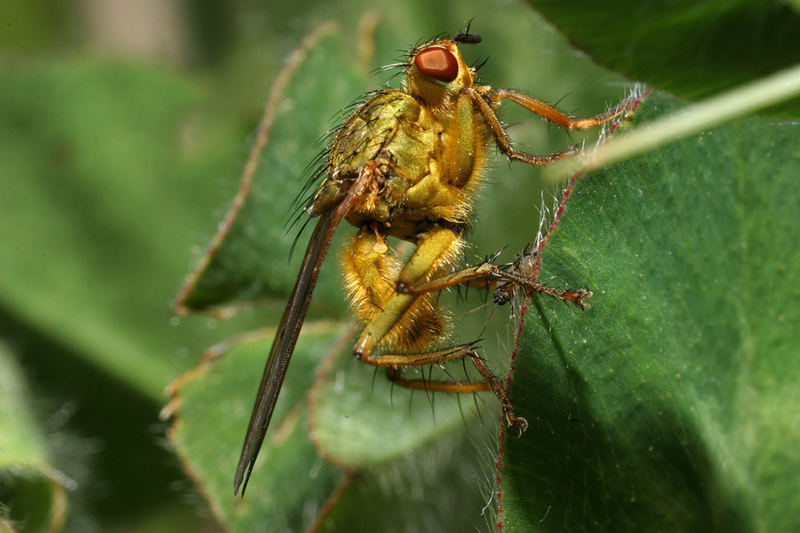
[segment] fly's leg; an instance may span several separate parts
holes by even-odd
[[[392,382],[405,388],[434,392],[457,393],[493,392],[500,402],[504,417],[512,434],[519,436],[527,429],[528,423],[526,419],[515,415],[506,389],[470,344],[462,344],[445,349],[426,353],[413,355],[413,363],[410,365],[406,355],[389,355],[371,356],[371,360],[362,360],[369,364],[387,367],[387,375]],[[461,382],[434,381],[419,379],[408,379],[403,377],[402,373],[403,367],[414,366],[441,365],[448,361],[466,359],[470,360],[484,379],[484,381]]]
[[[342,256],[342,266],[353,309],[359,320],[365,324],[364,330],[357,342],[354,351],[359,358],[368,356],[379,343],[383,349],[407,353],[425,350],[445,336],[446,328],[445,320],[433,301],[432,295],[398,295],[394,289],[398,279],[407,279],[411,283],[424,280],[444,269],[457,254],[461,246],[459,233],[449,229],[434,228],[420,237],[415,251],[401,270],[399,261],[387,247],[381,245],[384,239],[367,225],[348,243]]]
[[[494,290],[494,302],[499,305],[507,303],[511,299],[514,287],[523,287],[529,291],[547,295],[556,299],[570,301],[583,310],[587,309],[591,306],[584,300],[591,297],[593,293],[586,289],[563,290],[552,288],[513,273],[505,271],[500,267],[488,261],[483,263],[440,277],[411,286],[398,282],[396,286],[396,291],[401,294],[421,294],[438,291],[455,286],[475,286]]]
[[[534,98],[513,91],[501,89],[487,93],[476,88],[467,88],[462,91],[472,101],[484,120],[502,153],[512,160],[518,160],[531,165],[545,165],[577,155],[579,151],[575,146],[560,152],[544,156],[538,156],[519,151],[514,149],[502,125],[496,115],[495,110],[503,99],[509,99],[567,129],[584,129],[601,125],[612,120],[625,112],[629,108],[624,102],[609,112],[586,119],[574,119],[552,107]]]
[[[590,290],[584,288],[563,290],[545,286],[528,278],[525,278],[512,273],[500,271],[496,274],[500,281],[494,293],[494,302],[499,305],[507,303],[512,299],[514,291],[516,287],[522,287],[531,292],[535,292],[542,294],[564,301],[572,301],[580,310],[586,310],[592,306],[584,300],[594,296]]]
[[[508,99],[545,118],[566,129],[585,129],[600,126],[622,115],[629,107],[625,101],[604,113],[586,119],[575,119],[533,97],[507,89],[498,89],[491,92],[489,96],[489,102],[492,108],[496,109],[504,99]]]
[[[455,286],[475,286],[493,291],[497,286],[496,272],[500,269],[495,265],[487,260],[475,266],[466,268],[462,270],[413,285],[409,285],[401,281],[397,281],[395,289],[398,294],[421,294],[438,291]]]
[[[396,282],[414,284],[429,279],[448,266],[461,248],[462,243],[459,232],[445,228],[434,228],[419,237],[416,249],[399,273],[383,274],[383,283],[390,282],[390,290],[368,295],[376,312],[360,314],[359,318],[367,324],[355,345],[355,355],[361,359],[368,358],[378,343],[391,350],[410,351],[421,350],[439,340],[444,335],[444,324],[429,295],[396,294],[395,287]],[[350,247],[354,252],[352,264],[342,263],[347,277],[349,271],[354,271],[361,280],[368,279],[366,275],[371,268],[354,269],[354,265],[366,265],[378,261],[371,243],[378,238],[363,229]]]
[[[431,292],[420,294],[398,294],[394,289],[394,284],[413,285],[434,276],[449,264],[461,247],[460,232],[445,228],[436,228],[423,235],[417,243],[417,248],[403,268],[395,275],[383,263],[383,249],[374,245],[381,239],[368,228],[363,228],[347,246],[342,263],[356,313],[367,323],[354,348],[355,356],[364,363],[387,368],[390,378],[400,386],[431,391],[466,393],[491,391],[499,398],[507,423],[515,434],[522,434],[528,423],[522,418],[515,416],[505,389],[500,381],[485,364],[471,344],[460,345],[440,350],[425,351],[424,347],[439,341],[445,335],[442,319],[431,298]],[[442,365],[447,362],[469,358],[485,381],[460,383],[434,382],[403,378],[401,369],[410,366]],[[388,349],[407,353],[372,354],[378,345]],[[385,288],[389,280],[393,285],[389,293]]]
[[[409,354],[387,354],[363,356],[359,358],[364,363],[387,368],[387,374],[390,380],[402,387],[417,390],[424,390],[432,392],[460,393],[493,392],[500,401],[503,414],[512,433],[519,436],[527,429],[528,423],[526,419],[515,415],[506,389],[501,382],[487,366],[471,344],[463,344],[444,349],[421,353]],[[445,362],[469,359],[484,379],[484,381],[468,382],[457,382],[435,381],[419,379],[409,379],[402,377],[402,368],[417,366],[444,365]]]

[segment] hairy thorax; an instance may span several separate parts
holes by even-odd
[[[469,217],[472,195],[484,165],[487,135],[478,125],[477,112],[470,107],[453,112],[454,101],[448,109],[428,107],[404,91],[392,90],[377,93],[358,106],[353,114],[337,132],[328,154],[327,177],[314,200],[311,212],[321,213],[337,202],[367,162],[373,161],[378,169],[366,195],[356,201],[346,219],[357,227],[372,223],[379,224],[385,233],[412,242],[436,224],[464,225]]]

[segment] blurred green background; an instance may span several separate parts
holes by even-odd
[[[336,19],[342,48],[357,56],[359,19],[372,8],[379,17],[372,67],[394,62],[415,42],[440,33],[455,34],[474,16],[473,31],[484,36],[484,44],[467,51],[470,63],[489,56],[480,77],[492,86],[521,89],[576,115],[596,114],[623,97],[631,82],[594,64],[526,4],[516,1],[403,2],[353,0],[347,3],[179,0],[174,2],[109,0],[6,0],[0,4],[0,383],[0,500],[0,515],[26,530],[111,531],[216,531],[219,527],[164,438],[169,424],[157,416],[167,399],[164,388],[173,379],[196,364],[205,350],[235,333],[275,324],[285,300],[283,294],[243,308],[230,320],[203,317],[177,318],[172,309],[173,299],[209,241],[236,190],[269,88],[290,52],[321,22]],[[479,217],[471,236],[471,258],[507,247],[514,252],[536,237],[540,204],[552,205],[554,191],[538,185],[537,171],[497,160],[478,204]],[[520,147],[546,154],[582,139],[547,126],[516,108],[502,114]],[[310,316],[342,317],[344,306],[316,304]],[[312,161],[314,146],[299,146],[287,156]],[[385,73],[371,78],[364,72],[365,88],[378,88],[390,79]],[[733,72],[728,79],[715,72],[715,79],[731,87],[742,79]],[[276,262],[285,264],[289,249],[275,250]],[[297,256],[284,273],[289,284],[296,270]],[[297,109],[298,121],[315,111]],[[340,103],[343,108],[358,96],[356,92]],[[693,86],[688,94],[705,94]]]

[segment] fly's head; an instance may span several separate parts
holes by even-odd
[[[438,40],[427,43],[416,48],[411,53],[406,72],[406,90],[413,96],[430,106],[437,107],[448,103],[456,98],[462,89],[472,87],[475,77],[475,70],[469,67],[465,62],[458,47],[458,42],[473,44],[481,41],[479,36],[471,34],[460,34],[452,40]]]

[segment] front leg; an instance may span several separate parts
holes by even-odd
[[[510,159],[524,162],[531,165],[547,165],[559,160],[575,156],[579,153],[578,149],[574,147],[568,149],[560,152],[544,156],[538,156],[515,150],[512,146],[511,142],[502,125],[496,115],[492,105],[487,102],[479,91],[471,88],[467,88],[462,91],[469,97],[480,114],[502,153]]]
[[[552,122],[556,123],[563,128],[580,130],[599,126],[606,123],[623,114],[631,105],[631,101],[625,100],[614,108],[593,117],[582,119],[576,119],[533,97],[507,89],[498,89],[491,92],[489,96],[489,101],[492,108],[496,109],[504,99],[508,99],[518,104]]]
[[[507,99],[515,102],[566,129],[584,129],[599,126],[608,122],[621,115],[627,110],[631,108],[632,100],[625,100],[613,109],[605,113],[586,119],[575,119],[532,97],[513,91],[502,89],[491,91],[487,88],[467,88],[462,91],[469,97],[485,122],[502,153],[511,159],[521,161],[531,165],[545,165],[577,155],[580,151],[574,146],[563,151],[544,156],[538,156],[515,150],[496,115],[495,111],[502,100]]]

